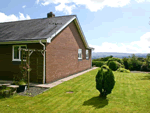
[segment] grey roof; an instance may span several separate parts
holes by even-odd
[[[11,22],[0,23],[0,42],[12,41],[27,40],[35,40],[46,39],[50,37],[52,35],[68,22],[70,20],[75,17],[77,17],[74,15],[71,15],[67,16],[61,16],[49,18],[34,19],[28,20],[19,21]],[[56,22],[56,26],[55,24]]]

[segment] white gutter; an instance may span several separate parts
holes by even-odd
[[[45,82],[45,46],[40,39],[39,43],[43,46],[44,53],[43,60],[43,85]]]

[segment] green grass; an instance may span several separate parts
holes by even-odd
[[[99,93],[97,89],[96,91],[95,84],[95,77],[98,70],[99,69],[95,69],[95,70],[89,72],[71,80],[63,83],[49,90],[44,93],[34,97],[30,97],[22,96],[17,95],[10,98],[4,99],[0,99],[0,111],[4,112],[13,113],[17,112],[20,113],[26,112],[31,113],[37,112],[52,113],[96,113],[94,112],[101,113],[134,113],[132,112],[139,113],[146,113],[150,112],[150,74],[132,73],[125,73],[113,72],[115,76],[116,83],[114,88],[112,91],[112,93],[107,96],[107,99],[103,99],[99,98]],[[65,93],[68,91],[73,91],[73,93]]]

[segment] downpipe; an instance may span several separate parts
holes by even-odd
[[[45,84],[45,51],[44,51],[43,62],[43,84]],[[45,46],[40,39],[39,43],[43,46],[43,51],[44,49],[45,50]]]

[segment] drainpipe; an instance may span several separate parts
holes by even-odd
[[[43,62],[43,85],[45,82],[45,51],[44,51]],[[43,46],[43,51],[44,49],[45,50],[45,46],[40,39],[39,43]]]

